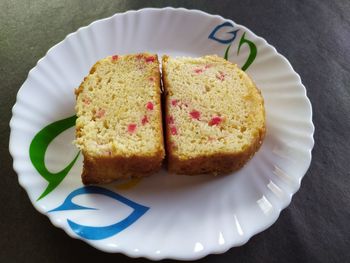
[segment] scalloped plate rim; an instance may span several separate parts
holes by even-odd
[[[246,27],[222,16],[217,14],[210,14],[197,9],[177,8],[172,7],[156,8],[150,7],[152,8],[144,8],[136,10],[129,10],[125,12],[117,13],[108,17],[96,20],[85,26],[80,27],[74,32],[70,33],[61,41],[48,49],[44,56],[40,58],[32,69],[28,72],[27,77],[19,89],[16,96],[16,101],[12,109],[12,116],[9,125],[11,130],[9,140],[9,151],[13,159],[13,170],[17,173],[19,185],[23,188],[30,199],[29,194],[19,174],[19,169],[15,162],[15,155],[12,142],[13,140],[13,123],[15,115],[14,112],[16,108],[17,102],[22,90],[23,85],[24,85],[44,58],[54,51],[55,49],[72,36],[96,24],[112,19],[117,16],[127,15],[131,13],[138,13],[150,11],[159,11],[168,10],[185,12],[189,13],[193,12],[210,18],[218,18],[224,21],[230,22],[244,29],[258,39],[261,39],[266,46],[273,51],[274,54],[284,61],[289,68],[297,77],[297,84],[303,88],[303,99],[306,103],[310,112],[309,124],[312,126],[307,138],[311,140],[311,145],[307,152],[308,159],[305,168],[297,182],[297,186],[288,194],[288,198],[285,203],[282,203],[281,208],[278,208],[275,218],[265,225],[260,228],[256,231],[244,235],[245,237],[242,241],[237,244],[234,244],[227,242],[223,245],[212,248],[207,247],[201,251],[196,253],[193,252],[191,258],[187,255],[183,256],[177,255],[159,255],[145,251],[141,251],[137,252],[120,249],[114,249],[113,251],[95,246],[94,242],[85,239],[71,233],[69,229],[57,224],[54,220],[42,207],[30,201],[37,211],[46,216],[55,227],[61,229],[72,238],[84,241],[96,249],[109,253],[121,253],[133,258],[138,258],[142,257],[154,260],[170,259],[181,260],[196,260],[204,257],[210,254],[219,254],[224,253],[231,248],[241,246],[247,243],[253,236],[262,232],[267,229],[276,222],[279,217],[281,212],[290,204],[294,195],[300,189],[302,180],[310,166],[312,158],[312,151],[315,142],[313,137],[315,130],[312,120],[313,116],[312,105],[307,95],[307,91],[301,80],[299,74],[295,71],[290,62],[262,37],[257,35]]]

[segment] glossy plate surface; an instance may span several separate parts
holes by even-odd
[[[52,48],[47,53],[30,72],[27,79],[19,90],[11,121],[10,151],[14,160],[14,167],[21,185],[27,192],[31,201],[37,210],[48,216],[54,225],[63,229],[72,237],[78,238],[103,251],[124,253],[133,257],[145,257],[156,260],[165,258],[196,259],[211,253],[221,253],[232,247],[244,244],[251,236],[264,230],[276,221],[281,210],[289,204],[294,193],[299,189],[301,180],[310,165],[314,131],[311,106],[299,77],[285,58],[276,52],[275,48],[243,26],[226,19],[195,10],[165,8],[161,9],[145,9],[123,13],[93,23],[69,35],[61,42]],[[106,186],[96,186],[84,187],[81,182],[82,156],[73,144],[75,119],[74,112],[75,97],[73,92],[96,61],[108,55],[134,53],[144,51],[172,55],[199,56],[209,54],[217,54],[235,62],[251,76],[261,90],[265,101],[267,126],[266,138],[260,150],[244,168],[232,175],[219,177],[207,176],[192,177],[171,175],[164,170],[147,179],[125,181]]]

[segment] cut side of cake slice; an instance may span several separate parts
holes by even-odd
[[[166,137],[166,144],[169,170],[176,173],[193,175],[206,173],[219,174],[225,174],[239,169],[251,158],[261,145],[265,134],[265,119],[264,102],[260,92],[248,75],[236,65],[217,56],[213,55],[196,58],[173,58],[163,55],[162,64],[162,74],[165,93]]]
[[[110,56],[97,62],[91,69],[89,75],[85,78],[76,92],[76,112],[77,116],[76,127],[76,144],[82,151],[84,158],[82,180],[84,184],[101,183],[107,183],[120,178],[140,177],[149,175],[158,170],[164,158],[164,149],[162,123],[160,77],[158,57],[154,54],[144,53],[140,54],[119,56]]]

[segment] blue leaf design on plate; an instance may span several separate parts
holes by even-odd
[[[132,213],[123,220],[111,225],[99,227],[90,226],[82,225],[67,219],[68,224],[75,233],[81,237],[91,240],[98,240],[110,237],[120,232],[125,229],[131,225],[141,217],[149,208],[134,202],[114,192],[107,189],[101,187],[91,186],[87,186],[75,190],[68,195],[62,204],[58,207],[47,212],[52,212],[72,210],[99,210],[95,208],[86,207],[75,204],[72,201],[73,198],[79,195],[86,194],[99,194],[107,196],[124,204],[134,209]]]
[[[229,35],[229,38],[223,39],[216,36],[218,32],[224,28],[233,28],[234,26],[229,22],[225,22],[215,27],[213,31],[210,34],[208,38],[216,41],[223,44],[228,44],[232,42],[233,42],[236,37],[237,33],[239,30],[239,29],[226,32],[227,35]]]

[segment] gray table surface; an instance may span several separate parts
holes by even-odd
[[[12,159],[8,151],[9,133],[9,123],[11,116],[11,108],[15,102],[17,91],[25,80],[29,71],[50,47],[62,40],[66,35],[95,20],[131,9],[168,6],[194,8],[226,17],[246,26],[258,35],[263,37],[288,59],[301,77],[313,106],[313,119],[316,129],[312,163],[302,183],[301,189],[294,197],[290,206],[282,212],[277,222],[267,230],[255,236],[244,246],[231,249],[222,255],[210,255],[199,261],[204,262],[350,262],[350,91],[350,1],[249,1],[112,1],[43,1],[20,1],[0,0],[0,107],[2,119],[0,124],[1,146],[0,165],[1,169],[0,192],[0,262],[79,262],[93,261],[136,262],[145,262],[147,259],[131,259],[121,254],[106,254],[95,249],[81,241],[70,238],[63,231],[52,226],[47,217],[36,211],[30,202],[25,191],[19,186],[16,173],[12,170]]]

